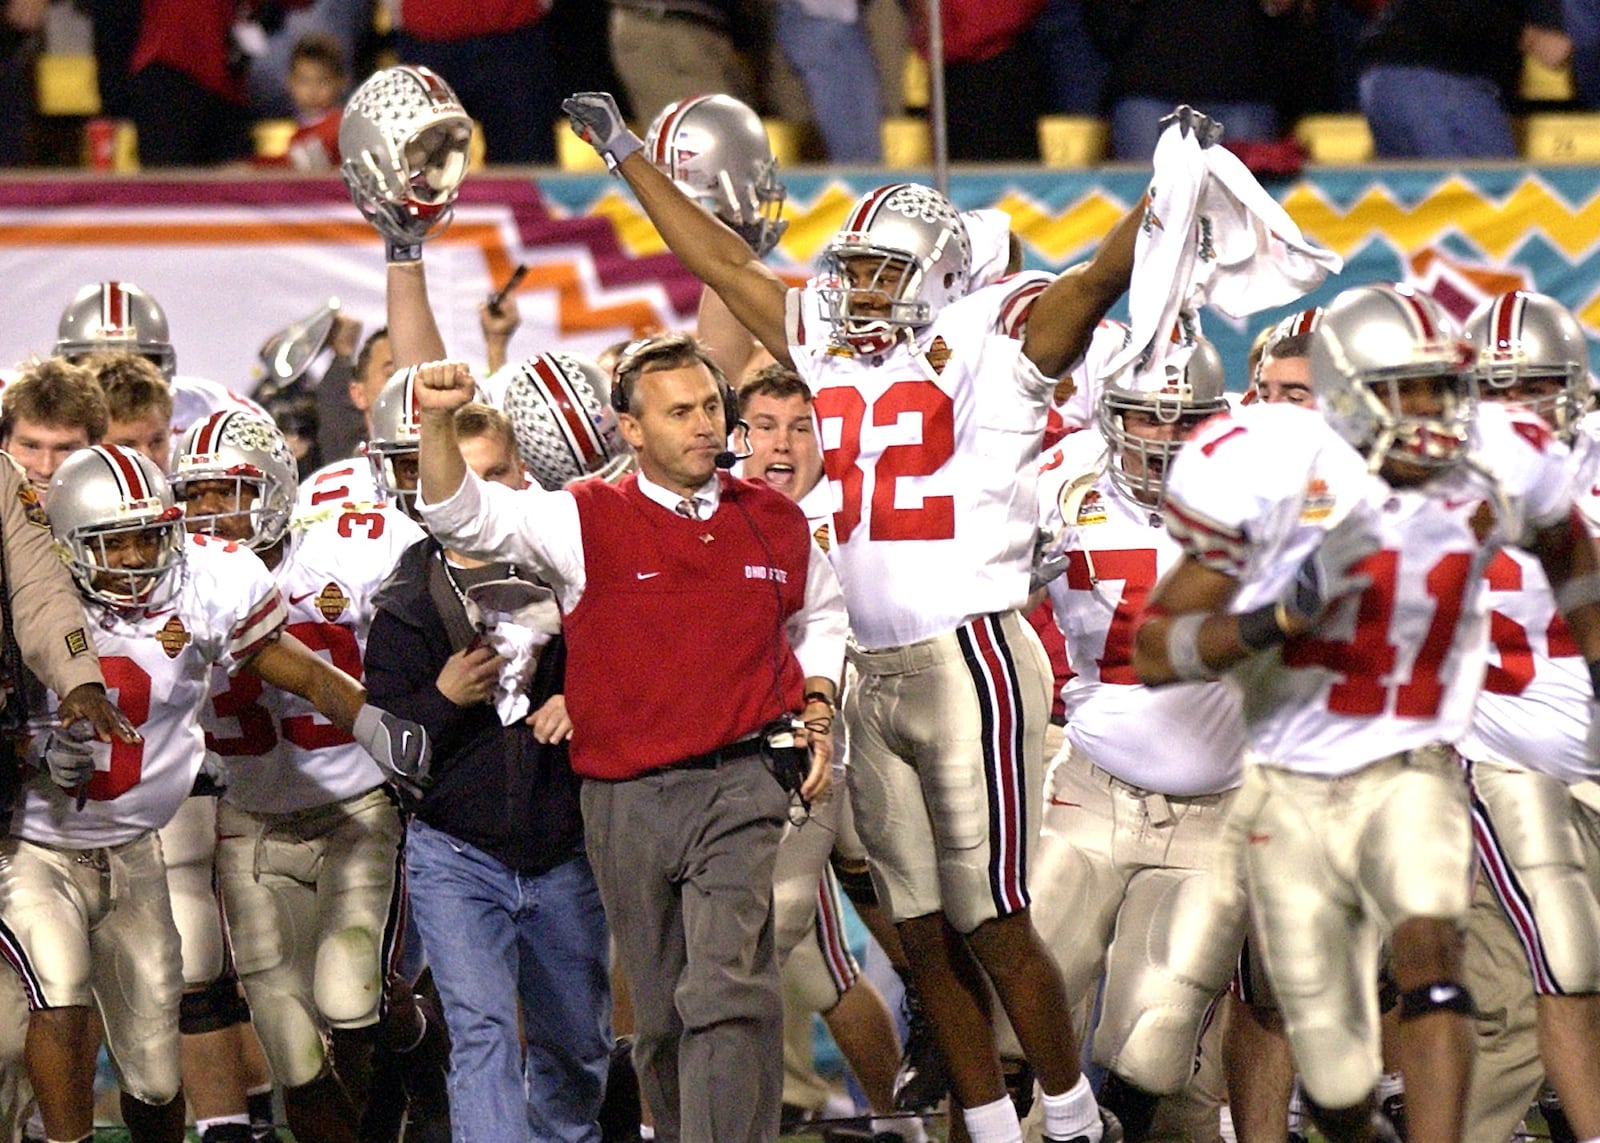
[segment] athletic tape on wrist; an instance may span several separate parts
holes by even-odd
[[[1169,664],[1178,679],[1186,681],[1210,680],[1215,674],[1202,660],[1198,645],[1199,630],[1208,616],[1199,612],[1177,616],[1171,620],[1167,632],[1166,647]]]

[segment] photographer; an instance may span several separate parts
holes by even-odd
[[[565,739],[570,730],[560,698],[566,654],[559,633],[539,648],[520,701],[497,685],[507,666],[480,622],[479,589],[549,594],[506,564],[467,560],[429,538],[409,548],[378,597],[365,660],[369,690],[426,727],[433,745],[436,782],[424,793],[409,824],[406,852],[410,901],[451,1031],[450,1103],[461,1136],[513,1142],[592,1137],[603,1094],[611,1045],[607,931],[594,876],[583,853],[577,781],[569,766]],[[523,471],[504,415],[483,405],[467,405],[455,415],[455,434],[481,477],[521,488]],[[559,624],[553,602],[545,603],[541,635]],[[526,1068],[518,1042],[519,1012],[528,1043]],[[523,645],[537,641],[524,624]]]

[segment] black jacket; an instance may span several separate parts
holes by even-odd
[[[579,779],[571,772],[566,745],[541,745],[522,721],[503,728],[491,702],[458,708],[437,689],[435,679],[455,647],[428,580],[438,562],[438,544],[429,537],[407,550],[378,593],[364,660],[369,699],[375,705],[426,727],[433,746],[432,772],[436,778],[414,815],[433,827],[484,850],[511,868],[531,876],[541,874],[582,852],[582,830],[578,797]],[[559,635],[543,649],[529,692],[533,710],[563,688],[565,647]],[[464,615],[454,627],[465,627]]]

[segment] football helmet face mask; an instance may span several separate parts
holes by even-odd
[[[156,364],[169,382],[175,373],[175,352],[171,344],[167,317],[156,299],[132,282],[106,281],[84,285],[63,310],[59,323],[55,355],[75,359],[97,352],[123,350],[146,357]]]
[[[787,190],[776,175],[776,164],[764,126],[751,108],[729,95],[699,95],[668,104],[650,126],[643,145],[650,160],[676,183],[682,191],[743,237],[758,255],[766,254],[778,241],[787,224],[779,220]]]
[[[195,423],[183,435],[176,450],[170,483],[178,500],[185,502],[185,525],[190,532],[224,535],[258,551],[270,548],[283,537],[294,508],[298,479],[297,463],[281,431],[272,421],[243,412],[219,411]],[[225,507],[202,513],[195,486],[201,484],[231,484],[232,494],[220,498]],[[244,524],[245,535],[235,535]]]
[[[1467,320],[1464,333],[1475,352],[1478,397],[1524,404],[1542,417],[1561,438],[1571,440],[1577,421],[1590,406],[1592,394],[1587,341],[1576,319],[1564,305],[1547,295],[1522,290],[1507,292],[1479,306]]]
[[[844,225],[824,250],[820,266],[827,283],[819,288],[836,340],[859,352],[874,353],[886,350],[902,333],[929,324],[944,306],[968,292],[973,254],[967,230],[954,206],[934,189],[916,184],[890,184],[867,193],[852,207]]]
[[[610,402],[610,380],[598,365],[573,353],[547,351],[520,364],[508,384],[501,404],[512,426],[519,454],[534,479],[547,489],[555,489],[597,471],[614,457],[628,452],[619,434],[617,416]]]
[[[448,225],[456,196],[467,169],[472,123],[450,86],[427,67],[403,65],[380,70],[367,79],[348,99],[340,125],[341,174],[357,207],[389,235],[391,229],[417,242],[440,232]]]
[[[1108,381],[1102,391],[1098,409],[1099,429],[1111,448],[1109,471],[1113,482],[1123,493],[1142,504],[1158,509],[1164,503],[1167,471],[1189,435],[1205,419],[1228,408],[1225,392],[1226,375],[1220,355],[1209,340],[1198,338],[1181,374],[1169,366],[1165,376],[1130,377],[1127,386]]]
[[[1474,415],[1471,348],[1455,331],[1444,311],[1430,298],[1402,285],[1375,284],[1353,287],[1338,295],[1325,311],[1311,342],[1312,383],[1323,415],[1340,436],[1366,455],[1374,472],[1391,459],[1427,468],[1449,465],[1463,456]]]
[[[415,514],[414,502],[417,488],[417,461],[420,443],[420,416],[414,386],[417,367],[411,366],[396,372],[381,389],[372,409],[372,432],[365,449],[380,496],[410,514]]]
[[[178,588],[185,544],[182,514],[164,477],[155,464],[137,452],[114,445],[100,445],[78,451],[66,459],[53,476],[49,495],[51,530],[82,596],[112,610],[157,609],[169,603]]]

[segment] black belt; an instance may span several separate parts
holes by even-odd
[[[717,768],[725,763],[732,762],[757,755],[761,752],[763,740],[760,735],[753,735],[723,747],[687,758],[659,768],[663,770],[708,770]]]

